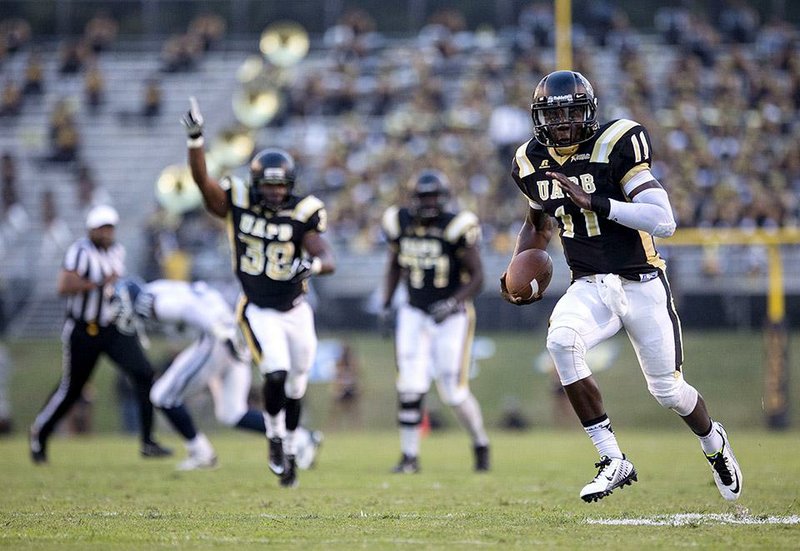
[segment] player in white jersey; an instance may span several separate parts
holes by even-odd
[[[234,312],[219,292],[203,282],[189,282],[170,280],[157,280],[145,285],[136,298],[135,309],[139,316],[161,324],[182,325],[199,331],[199,337],[176,357],[165,372],[153,386],[150,397],[155,406],[171,413],[170,419],[185,440],[188,456],[178,467],[179,471],[214,467],[217,462],[216,454],[207,437],[196,429],[185,404],[188,397],[208,388],[213,399],[215,415],[219,422],[228,426],[265,433],[265,425],[262,412],[248,407],[247,400],[251,384],[250,356],[241,341]],[[298,462],[299,467],[306,468],[312,463],[321,435],[304,430],[307,434],[300,438],[302,450],[297,454],[304,459]]]

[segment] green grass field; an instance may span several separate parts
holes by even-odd
[[[533,370],[533,358],[542,351],[543,334],[490,334],[496,345],[495,357],[482,361],[472,389],[482,403],[493,446],[493,471],[485,475],[472,474],[469,442],[448,412],[442,411],[447,430],[435,431],[423,442],[421,474],[408,476],[387,474],[400,453],[393,425],[395,403],[391,343],[369,334],[335,335],[352,343],[360,357],[363,430],[343,430],[332,425],[330,391],[327,384],[312,384],[308,395],[306,424],[325,430],[326,438],[317,468],[300,474],[301,488],[283,490],[265,467],[266,446],[260,437],[218,428],[213,420],[201,415],[199,425],[208,430],[221,459],[219,470],[178,474],[173,468],[182,455],[180,441],[159,422],[160,439],[179,450],[177,459],[140,460],[135,438],[114,433],[119,423],[112,390],[113,370],[103,362],[95,374],[94,435],[82,437],[55,436],[50,445],[50,465],[35,468],[30,462],[23,432],[59,377],[60,346],[57,341],[7,342],[15,365],[11,386],[16,435],[0,440],[0,546],[16,549],[293,548],[338,549],[510,547],[521,548],[705,548],[796,549],[800,543],[800,443],[797,410],[790,431],[765,431],[761,407],[763,346],[757,333],[691,333],[685,343],[687,377],[705,396],[714,415],[725,422],[745,476],[743,498],[733,505],[718,495],[697,441],[670,412],[664,411],[649,397],[629,346],[623,338],[620,355],[612,368],[597,374],[620,442],[639,472],[639,482],[595,504],[582,503],[577,492],[594,474],[595,452],[574,418],[555,424],[551,377]],[[506,433],[496,427],[507,400],[517,399],[534,430]],[[791,397],[797,397],[800,377],[794,360]],[[790,358],[800,358],[800,339],[793,335]],[[159,342],[153,354],[159,355],[165,346]]]
[[[36,468],[28,462],[26,445],[22,438],[0,441],[2,496],[0,500],[0,545],[16,549],[39,549],[274,548],[342,549],[507,547],[524,548],[707,548],[796,549],[800,538],[798,490],[800,442],[795,435],[740,431],[731,435],[745,475],[744,495],[735,506],[720,499],[698,446],[690,435],[671,431],[648,433],[632,429],[619,435],[640,473],[639,482],[592,505],[579,500],[577,491],[593,474],[593,449],[579,432],[534,431],[517,435],[493,433],[494,461],[492,473],[478,475],[469,472],[470,456],[465,436],[455,432],[432,435],[423,442],[423,472],[417,475],[391,475],[387,471],[397,457],[394,432],[332,434],[327,438],[314,471],[301,471],[299,489],[282,489],[265,467],[265,446],[259,437],[229,433],[214,436],[222,464],[216,471],[175,473],[173,460],[146,460],[137,458],[135,440],[109,436],[53,441],[51,465]],[[675,524],[685,514],[698,514],[679,526],[629,526],[599,525],[592,522],[657,520]],[[763,524],[770,517],[779,517],[780,524]]]

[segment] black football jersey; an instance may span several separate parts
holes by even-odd
[[[304,196],[291,195],[280,210],[274,212],[257,205],[251,205],[248,186],[241,178],[227,177],[220,182],[227,194],[230,206],[226,222],[232,253],[232,264],[247,299],[259,307],[288,311],[296,304],[296,299],[306,292],[306,282],[294,283],[289,282],[294,272],[294,261],[303,257],[302,243],[306,232],[325,232],[327,224],[327,216],[323,202],[312,195]]]
[[[629,200],[622,187],[635,175],[651,167],[651,149],[649,137],[645,128],[632,120],[620,119],[603,124],[591,139],[578,145],[574,153],[565,157],[532,139],[519,147],[512,163],[512,177],[533,208],[540,208],[557,220],[564,251],[573,279],[592,274],[614,273],[632,280],[665,268],[665,263],[656,250],[651,234],[624,226],[590,211],[579,208],[565,195],[555,180],[546,176],[546,171],[560,172],[582,187],[585,192],[624,202]]]
[[[462,277],[466,276],[463,265],[462,255],[465,248],[477,245],[480,239],[480,228],[477,216],[469,211],[462,211],[458,213],[444,213],[428,225],[419,224],[407,208],[390,207],[383,215],[382,226],[391,247],[398,252],[398,260],[409,295],[409,304],[427,312],[429,307],[433,302],[451,297],[462,284]]]

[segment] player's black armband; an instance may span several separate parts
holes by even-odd
[[[610,215],[610,199],[606,197],[591,195],[590,198],[591,210],[596,213],[606,218]]]

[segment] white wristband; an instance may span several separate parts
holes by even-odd
[[[187,138],[187,147],[191,149],[202,148],[204,145],[204,137],[201,135],[195,138]]]
[[[321,272],[322,266],[322,262],[320,258],[318,257],[313,257],[313,258],[311,262],[310,270],[312,274],[318,274]]]

